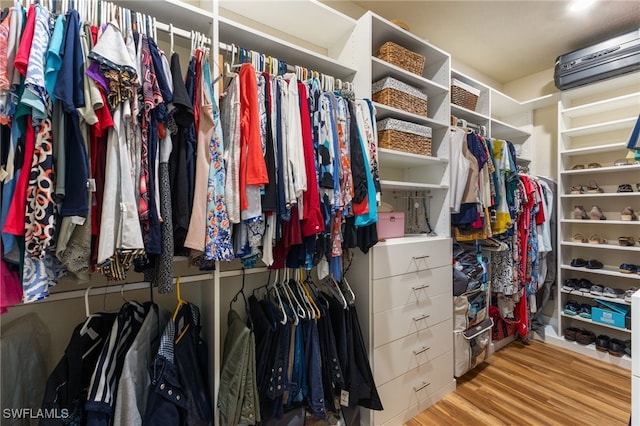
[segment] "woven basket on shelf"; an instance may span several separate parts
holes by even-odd
[[[386,42],[379,48],[377,55],[378,58],[390,63],[415,74],[422,75],[425,62],[425,57],[417,53],[411,51],[393,42]]]
[[[431,156],[431,128],[413,123],[403,121],[391,118],[387,118],[377,122],[378,136],[378,147],[383,148],[427,156]]]
[[[411,86],[390,77],[387,77],[377,82],[373,83],[372,88],[372,100],[376,102],[396,108],[419,115],[427,116],[427,95],[421,92],[417,89]]]
[[[475,111],[480,92],[481,91],[475,88],[456,79],[452,79],[451,94],[451,102],[454,104],[470,110]]]

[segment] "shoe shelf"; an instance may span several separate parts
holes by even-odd
[[[599,351],[595,348],[595,343],[587,345],[578,344],[578,342],[566,340],[562,335],[557,333],[553,325],[547,325],[544,329],[545,341],[568,350],[585,355],[612,365],[616,365],[626,369],[631,370],[632,358],[626,354],[621,357],[616,357],[611,355],[607,352]],[[562,318],[566,321],[569,322],[569,319]],[[622,334],[619,337],[627,336]]]
[[[587,104],[569,108],[563,110],[563,116],[570,118],[575,118],[604,113],[614,109],[619,109],[631,107],[637,107],[640,103],[640,92],[636,92]]]
[[[562,136],[574,137],[606,133],[629,128],[632,128],[637,119],[635,116],[626,118],[589,125],[572,128],[562,131]]]
[[[617,266],[605,265],[600,269],[588,269],[584,267],[574,267],[570,265],[563,264],[561,267],[562,270],[568,270],[594,274],[601,275],[611,276],[619,278],[625,278],[633,280],[640,280],[640,274],[627,274],[619,272],[619,268]]]
[[[595,154],[622,151],[626,150],[627,141],[622,141],[609,144],[596,145],[577,148],[567,149],[560,152],[561,155],[568,156],[575,156]],[[563,171],[562,173],[567,173]]]
[[[567,294],[571,297],[580,297],[605,300],[620,304],[631,305],[631,303],[626,301],[621,298],[613,298],[602,296],[597,296],[590,293],[586,293],[578,290],[570,291],[562,290],[561,288],[561,293]],[[574,316],[563,314],[567,316],[572,317]]]
[[[610,325],[597,322],[595,322],[592,320],[588,318],[584,318],[577,315],[574,316],[561,313],[561,317],[568,318],[587,323],[592,324],[597,326],[611,329],[616,330],[627,333],[631,334],[631,330]]]
[[[609,220],[605,220],[575,219],[561,219],[560,222],[563,223],[578,223],[594,225],[636,225],[640,225],[639,221]]]
[[[580,174],[590,175],[599,173],[618,172],[636,171],[640,171],[640,164],[631,164],[633,165],[615,166],[608,166],[604,167],[590,168],[575,170],[570,170],[562,171],[560,175],[582,175]]]
[[[627,291],[631,286],[640,287],[640,274],[621,273],[618,266],[623,263],[639,264],[640,259],[640,245],[624,246],[618,244],[618,237],[626,236],[638,239],[640,235],[640,221],[621,220],[621,210],[628,205],[635,210],[640,209],[640,192],[635,187],[640,181],[640,164],[615,166],[615,162],[626,157],[628,139],[640,112],[640,73],[637,72],[564,91],[559,94],[557,132],[558,151],[557,155],[558,181],[558,242],[557,248],[558,270],[558,282],[578,276],[591,279],[600,285]],[[557,304],[555,317],[558,325],[550,342],[613,364],[630,368],[630,357],[615,357],[595,350],[595,344],[590,348],[564,339],[564,330],[573,323],[581,322],[575,325],[597,332],[607,328],[629,335],[631,330],[594,322],[590,319],[564,314],[563,309],[568,300],[574,297],[589,299],[600,298],[627,305],[623,298],[610,298],[577,291],[567,291],[557,288]],[[592,205],[603,213],[607,220],[575,219],[572,213],[577,204],[587,208]],[[570,188],[580,185],[592,185],[593,178],[608,192],[571,194]],[[596,259],[604,265],[602,269],[592,269],[570,266],[569,261],[577,258]],[[586,243],[572,238],[577,232],[587,236],[597,234],[609,239],[605,244]],[[620,184],[630,184],[634,192],[616,192]],[[587,168],[590,163],[600,163],[603,167]],[[581,164],[586,168],[573,170],[573,166]]]
[[[623,246],[615,244],[602,244],[584,243],[569,241],[562,241],[561,244],[563,246],[577,247],[597,249],[610,250],[617,250],[635,252],[640,252],[640,246]]]
[[[635,192],[619,193],[594,193],[572,194],[565,194],[560,196],[563,198],[590,198],[611,197],[636,197],[640,196],[640,192]]]

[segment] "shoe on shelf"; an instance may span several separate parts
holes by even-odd
[[[596,346],[596,350],[603,352],[607,352],[610,345],[611,338],[607,335],[602,334],[604,335],[598,335],[595,342]]]
[[[616,338],[612,338],[609,345],[608,351],[610,355],[617,357],[622,357],[625,353],[626,344],[625,341]],[[577,335],[576,338],[577,340]]]
[[[594,162],[593,163],[589,163],[587,167],[587,168],[592,169],[594,168],[598,168],[602,167],[601,164]]]
[[[609,287],[604,287],[603,290],[603,296],[609,298],[623,298],[624,296],[624,291],[620,289],[616,289]]]
[[[634,246],[635,244],[635,240],[634,238],[630,236],[626,237],[624,236],[622,236],[618,238],[619,245],[624,246]]]
[[[635,287],[633,287],[624,292],[624,301],[628,303],[631,303],[631,299],[633,295],[638,289]]]
[[[638,269],[637,265],[624,263],[619,266],[619,272],[626,274],[630,274],[637,273]]]
[[[572,238],[573,242],[578,243],[587,243],[588,240],[584,234],[580,233],[575,233]]]
[[[630,339],[629,340],[625,340],[625,354],[631,357],[631,343],[632,343]]]
[[[586,189],[584,185],[579,185],[575,186],[571,186],[570,191],[571,194],[584,194],[586,191]]]
[[[634,211],[629,205],[622,210],[621,215],[621,220],[626,221],[635,221],[637,220],[637,216]]]
[[[592,259],[585,261],[587,262],[586,267],[588,269],[602,269],[604,265],[599,261],[594,259]]]
[[[573,259],[570,264],[570,266],[575,267],[584,267],[587,265],[587,261],[586,260],[581,258],[576,258],[578,259]]]
[[[599,186],[595,180],[591,180],[587,188],[587,193],[593,194],[604,193],[605,191],[600,187]]]
[[[582,292],[583,293],[589,294],[593,285],[593,284],[590,280],[582,278],[578,280],[578,290]]]
[[[562,290],[564,291],[571,292],[578,290],[578,281],[580,280],[573,278],[568,278],[570,279],[565,279],[563,282]]]
[[[586,212],[586,211],[582,205],[576,205],[573,211],[573,218],[575,219],[584,220],[589,218],[589,217]]]
[[[589,213],[589,216],[591,220],[606,220],[606,218],[599,207],[600,206],[592,206],[592,207]]]
[[[589,292],[591,295],[600,297],[603,296],[603,287],[599,285],[592,285]]]
[[[589,330],[583,329],[580,330],[580,331],[576,333],[576,342],[583,345],[588,345],[595,342],[596,338],[596,337],[595,333]]]
[[[575,341],[577,333],[581,331],[579,328],[573,327],[568,327],[568,328],[564,330],[564,335],[565,339],[571,341]]]
[[[572,167],[572,170],[581,170],[585,169],[585,166],[582,164],[577,164]]]
[[[564,310],[563,308],[563,313],[570,316],[576,316],[580,310],[581,305],[576,301],[574,300],[569,300],[565,305]]]
[[[591,319],[592,315],[591,314],[592,306],[588,304],[581,304],[579,310],[578,315],[583,318]]]
[[[591,244],[606,244],[607,242],[607,240],[605,238],[598,234],[593,234],[588,238],[588,242]]]
[[[628,193],[633,192],[632,186],[629,184],[622,184],[618,186],[617,192],[620,193]]]

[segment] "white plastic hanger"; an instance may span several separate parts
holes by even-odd
[[[278,306],[283,316],[283,317],[280,321],[281,324],[284,325],[288,322],[288,317],[285,309],[283,303],[278,287],[279,270],[280,269],[276,270],[276,274],[274,282],[270,285],[272,289],[273,289],[276,295]]]
[[[86,334],[89,329],[89,325],[92,318],[99,316],[98,314],[91,314],[90,310],[89,297],[92,286],[89,286],[85,291],[84,297],[86,318],[84,323],[80,331],[80,335]]]
[[[171,23],[169,23],[170,44],[170,53],[172,56],[175,51],[174,50],[174,37],[173,24]]]

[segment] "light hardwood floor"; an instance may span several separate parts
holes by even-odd
[[[484,363],[458,380],[456,391],[408,422],[405,426],[444,425],[593,425],[601,426],[628,425],[631,407],[631,388],[630,371],[548,344],[532,340],[531,345],[526,346],[519,342],[515,342],[495,353]]]

